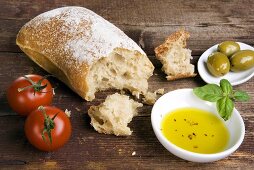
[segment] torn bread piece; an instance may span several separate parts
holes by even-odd
[[[182,78],[193,77],[197,75],[194,72],[194,65],[190,64],[190,60],[192,59],[191,52],[191,50],[186,48],[186,41],[190,36],[188,32],[184,30],[180,30],[172,34],[166,39],[164,43],[157,47],[155,49],[156,58],[163,64],[162,69],[167,75],[167,80],[173,80]]]
[[[131,122],[132,118],[138,114],[137,112],[137,108],[143,106],[143,104],[136,102],[133,100],[128,97],[130,96],[123,95],[116,93],[115,94],[108,96],[104,102],[97,106],[91,106],[88,111],[88,114],[91,118],[91,124],[94,128],[94,129],[100,133],[109,134],[113,134],[117,136],[125,136],[130,135],[133,133],[127,125]]]

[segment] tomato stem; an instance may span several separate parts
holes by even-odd
[[[42,81],[48,77],[53,75],[47,75],[43,77],[36,83],[33,81],[28,77],[27,76],[23,76],[25,79],[31,83],[32,84],[23,88],[18,88],[18,92],[24,91],[25,90],[29,88],[33,88],[34,90],[34,96],[36,92],[41,92],[45,87],[46,89],[47,85],[48,84],[42,85]]]
[[[25,76],[22,76],[33,85],[35,84],[29,77]]]
[[[44,107],[43,106],[39,106],[38,109],[39,110],[43,113],[44,119],[44,129],[42,131],[42,137],[45,142],[47,142],[44,134],[46,133],[48,136],[50,143],[51,145],[52,143],[52,141],[51,130],[54,129],[55,125],[54,120],[58,114],[59,112],[56,113],[53,117],[54,118],[51,118],[47,115]]]
[[[31,88],[35,85],[29,85],[31,86],[27,86],[23,88],[18,88],[18,92],[21,92],[29,88]]]

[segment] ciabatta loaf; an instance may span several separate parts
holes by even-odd
[[[105,101],[98,106],[91,106],[88,111],[88,113],[91,118],[91,124],[94,128],[94,129],[100,133],[111,134],[113,134],[117,136],[122,136],[131,135],[132,131],[130,129],[127,125],[132,120],[133,116],[137,116],[137,108],[144,106],[140,103],[136,102],[128,97],[128,96],[115,93],[115,94],[108,96],[107,97]]]
[[[193,77],[197,75],[194,72],[194,65],[190,64],[190,60],[192,59],[191,52],[191,50],[186,48],[186,41],[189,37],[190,36],[188,32],[184,30],[180,30],[172,34],[166,39],[164,43],[157,47],[155,49],[156,58],[160,60],[162,64],[163,64],[162,69],[167,75],[167,80],[172,80],[189,77]]]
[[[50,73],[53,74],[66,84],[83,98],[91,102],[95,97],[95,92],[111,88],[120,89],[126,89],[135,94],[146,94],[148,87],[148,79],[153,73],[154,67],[142,49],[132,40],[119,29],[115,26],[90,10],[82,7],[63,7],[46,12],[34,18],[22,27],[17,36],[16,43],[33,61]]]

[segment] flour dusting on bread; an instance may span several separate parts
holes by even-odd
[[[82,7],[65,7],[61,8],[58,8],[41,14],[33,19],[24,26],[30,27],[38,31],[38,33],[42,30],[34,28],[43,26],[47,23],[52,23],[51,28],[52,33],[50,34],[53,36],[48,37],[49,41],[54,41],[55,37],[59,41],[65,43],[58,44],[62,46],[61,51],[70,51],[76,59],[81,61],[85,61],[89,64],[100,58],[108,55],[116,46],[120,48],[125,48],[131,50],[136,50],[143,54],[144,54],[143,50],[133,41],[127,36],[119,29],[112,24],[90,10]],[[41,35],[36,32],[32,35],[34,39],[38,39]]]
[[[156,58],[160,60],[162,64],[163,64],[162,69],[167,75],[167,80],[172,80],[189,77],[193,77],[197,75],[194,72],[194,65],[190,64],[190,60],[192,59],[191,52],[191,50],[186,48],[186,42],[187,40],[190,36],[188,32],[184,30],[180,30],[172,34],[166,39],[164,43],[157,47],[155,49]]]
[[[91,124],[94,128],[94,129],[100,133],[111,134],[113,134],[117,136],[124,136],[131,135],[132,132],[128,126],[128,124],[132,119],[132,118],[138,114],[137,109],[139,107],[140,107],[144,106],[140,103],[136,102],[128,97],[128,96],[115,93],[115,94],[108,96],[107,97],[105,101],[98,106],[91,106],[88,111],[88,114],[91,118]]]

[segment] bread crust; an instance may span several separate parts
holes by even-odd
[[[163,65],[165,55],[173,46],[173,44],[177,42],[181,47],[185,48],[187,45],[187,40],[190,36],[189,32],[185,31],[184,29],[180,29],[180,30],[175,32],[166,38],[166,39],[163,44],[162,44],[155,48],[155,54],[156,58],[162,62]],[[180,73],[182,74],[173,75],[175,76],[171,75],[166,76],[167,80],[173,80],[190,77],[195,77],[196,75],[195,73],[191,74],[187,73]]]
[[[163,54],[169,50],[170,50],[171,47],[174,42],[179,41],[179,43],[180,43],[183,48],[185,48],[187,44],[187,40],[190,36],[189,32],[185,31],[184,29],[180,29],[180,30],[175,32],[167,37],[163,44],[162,44],[155,48],[155,53],[157,58],[163,57],[162,56]],[[181,41],[178,40],[182,39],[182,41]]]
[[[88,100],[87,93],[89,89],[89,86],[86,79],[91,66],[102,57],[106,57],[116,49],[119,50],[128,50],[135,51],[141,55],[146,56],[143,50],[132,40],[119,29],[115,26],[93,12],[83,7],[63,7],[46,12],[36,17],[23,26],[17,35],[16,44],[36,63],[50,73],[55,75],[83,98]]]

